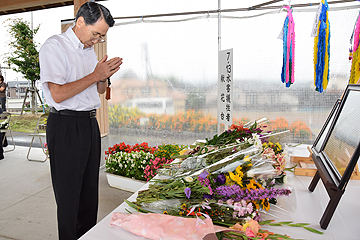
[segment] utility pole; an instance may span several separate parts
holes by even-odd
[[[146,86],[149,86],[150,77],[151,78],[153,79],[154,87],[156,92],[156,96],[159,97],[159,93],[157,88],[155,78],[154,79],[152,71],[148,54],[148,47],[147,43],[144,43],[143,46],[143,50],[145,63],[146,77]],[[151,92],[150,91],[146,94],[148,94],[147,98]]]

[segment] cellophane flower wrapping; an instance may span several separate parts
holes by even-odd
[[[137,235],[150,239],[154,239],[158,240],[163,239],[182,240],[189,239],[197,240],[202,239],[207,235],[215,232],[211,219],[206,219],[202,220],[195,218],[191,218],[191,219],[167,215],[150,213],[146,214],[142,213],[125,214],[121,213],[113,213],[111,221],[111,224],[120,227]]]

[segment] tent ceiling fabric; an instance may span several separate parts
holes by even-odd
[[[73,5],[74,1],[72,0],[1,0],[0,3],[0,15],[4,15],[18,13],[32,11],[62,6]]]
[[[11,14],[26,12],[40,10],[57,7],[67,6],[70,5],[74,5],[74,0],[0,0],[0,15],[4,15]],[[101,0],[96,0],[99,1],[103,1]]]

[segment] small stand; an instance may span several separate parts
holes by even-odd
[[[290,157],[290,161],[297,164],[296,168],[294,169],[294,173],[295,175],[304,176],[309,176],[314,177],[317,171],[315,164],[312,158],[312,152],[310,146],[307,147],[307,148],[310,154],[309,157],[296,156],[292,156]],[[356,180],[360,180],[360,174],[358,165],[357,163],[350,178],[351,179]]]

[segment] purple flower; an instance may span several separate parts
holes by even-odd
[[[219,174],[216,179],[216,182],[221,185],[222,185],[226,182],[226,178],[224,174]]]
[[[203,194],[204,199],[211,199],[214,197],[208,194]]]
[[[241,187],[237,185],[233,185],[231,186],[220,186],[216,188],[216,192],[217,194],[225,197],[225,199],[231,199],[235,201],[245,200],[246,201],[253,201],[265,199],[267,198],[270,199],[274,198],[278,196],[288,196],[291,192],[290,190],[286,189],[276,189],[272,187],[267,189],[241,189]]]
[[[187,198],[189,199],[191,195],[191,189],[189,188],[185,188],[184,191]]]
[[[199,176],[200,178],[205,179],[209,174],[205,169]]]

